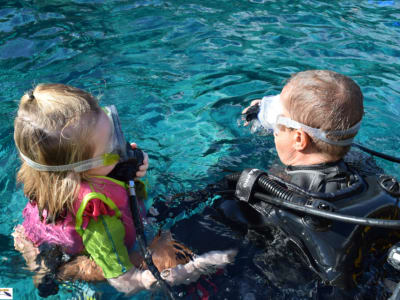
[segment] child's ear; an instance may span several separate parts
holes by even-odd
[[[298,151],[302,151],[306,149],[311,143],[311,140],[308,134],[307,133],[300,129],[294,131],[293,139],[294,143],[294,149]]]

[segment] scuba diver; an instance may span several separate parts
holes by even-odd
[[[396,290],[396,282],[400,281],[400,255],[400,228],[399,211],[400,190],[398,181],[393,177],[384,174],[371,157],[350,148],[358,148],[370,154],[398,163],[400,159],[374,151],[352,142],[359,130],[364,112],[362,93],[359,86],[350,78],[332,71],[320,70],[311,70],[294,74],[283,88],[280,94],[253,101],[242,113],[252,132],[263,134],[273,134],[276,148],[281,163],[275,164],[267,171],[255,169],[246,169],[241,172],[227,175],[220,181],[201,190],[179,194],[154,201],[160,214],[156,217],[160,222],[168,217],[179,219],[183,210],[186,215],[197,210],[205,199],[209,199],[202,213],[195,214],[171,229],[175,236],[197,249],[205,246],[200,236],[214,237],[221,248],[238,247],[237,263],[230,267],[230,274],[235,277],[228,288],[232,294],[233,299],[244,298],[249,294],[255,299],[272,298],[270,290],[303,289],[305,294],[315,293],[316,299],[365,299],[365,291],[358,288],[371,278],[365,278],[363,271],[370,267],[369,263],[377,257],[386,267],[387,252],[390,253],[387,262],[394,267],[389,270],[392,283],[390,287],[385,287],[385,293],[400,297],[400,283]],[[248,273],[265,276],[267,280],[262,285]],[[186,228],[197,222],[201,229],[187,233]],[[247,284],[254,288],[242,287]],[[239,236],[231,231],[239,232]]]
[[[394,235],[392,243],[398,241],[400,225],[399,212],[400,189],[398,181],[393,177],[385,175],[376,175],[376,168],[369,168],[366,161],[363,167],[354,157],[346,156],[352,145],[371,153],[399,163],[399,158],[382,155],[352,142],[359,129],[363,115],[363,95],[358,85],[350,78],[332,71],[320,70],[311,70],[294,74],[283,88],[279,95],[264,97],[260,100],[255,100],[243,111],[243,115],[252,132],[273,133],[275,145],[280,160],[284,165],[275,165],[267,172],[256,169],[246,169],[240,173],[228,175],[220,188],[224,190],[235,189],[235,197],[225,197],[218,205],[219,211],[229,220],[253,229],[275,228],[285,235],[298,249],[308,265],[321,279],[325,284],[348,290],[356,284],[357,278],[356,270],[362,259],[371,248],[374,239],[388,233],[389,228]],[[392,244],[382,246],[387,250]]]
[[[241,113],[252,132],[263,134],[273,134],[276,148],[281,163],[275,164],[267,171],[255,169],[246,169],[241,172],[227,175],[220,181],[201,190],[183,193],[153,201],[160,213],[156,219],[161,223],[168,218],[179,220],[183,214],[190,215],[188,219],[178,223],[171,230],[180,240],[184,240],[193,248],[205,250],[202,235],[217,240],[220,248],[239,248],[236,263],[229,270],[234,279],[230,280],[228,299],[242,299],[248,297],[255,299],[273,298],[282,291],[293,290],[309,297],[312,293],[316,299],[372,299],[380,293],[392,294],[392,300],[400,296],[400,272],[400,235],[399,205],[400,195],[399,183],[393,176],[384,175],[372,157],[350,148],[358,148],[370,154],[398,163],[400,159],[374,151],[352,142],[359,130],[364,112],[362,93],[359,86],[350,78],[332,71],[320,70],[310,70],[293,75],[278,95],[255,100]],[[381,278],[384,272],[384,292],[370,289],[377,284],[371,282],[371,273],[363,273],[376,263],[383,264],[374,276]],[[202,213],[190,214],[204,204],[206,198],[207,202]],[[218,282],[219,289],[224,289],[224,282]],[[186,233],[189,226],[197,229]],[[259,275],[264,276],[266,281],[259,280]]]

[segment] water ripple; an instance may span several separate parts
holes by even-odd
[[[365,98],[365,116],[360,134],[357,140],[379,151],[398,156],[400,123],[400,44],[400,1],[276,1],[254,0],[245,1],[145,0],[132,1],[118,0],[56,0],[51,1],[10,1],[0,7],[0,111],[9,113],[1,114],[0,133],[0,189],[1,196],[0,205],[13,220],[10,225],[4,215],[0,220],[3,234],[8,234],[13,226],[20,221],[20,210],[26,201],[15,185],[15,173],[19,160],[12,144],[12,115],[23,92],[40,82],[61,82],[84,88],[99,96],[103,105],[116,104],[120,112],[122,125],[127,136],[149,152],[151,160],[149,177],[151,196],[201,187],[220,178],[227,170],[238,170],[250,166],[266,168],[276,157],[272,138],[252,137],[247,130],[236,125],[240,112],[253,99],[279,92],[290,74],[307,69],[331,69],[351,76],[362,88]],[[399,168],[378,160],[387,172],[400,177]]]

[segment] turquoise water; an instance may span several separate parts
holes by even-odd
[[[361,87],[365,96],[365,117],[357,141],[378,151],[397,156],[400,145],[400,44],[400,1],[268,1],[264,0],[242,1],[181,1],[145,0],[139,1],[83,0],[21,1],[0,1],[0,210],[0,287],[13,287],[17,299],[31,299],[37,296],[31,279],[23,269],[21,257],[14,251],[9,235],[15,225],[21,222],[21,212],[26,202],[20,190],[15,184],[15,175],[19,161],[13,142],[13,119],[19,99],[24,92],[40,82],[58,82],[73,85],[90,91],[99,97],[104,105],[115,104],[119,111],[123,127],[129,139],[136,142],[149,153],[151,167],[147,175],[151,197],[172,194],[200,188],[220,178],[229,170],[239,170],[245,167],[266,168],[276,157],[272,138],[254,137],[237,124],[239,112],[252,100],[265,94],[278,93],[291,73],[308,69],[331,69],[351,76]],[[387,172],[400,178],[399,166],[378,159],[378,163]],[[63,291],[59,297],[71,300],[74,294]]]

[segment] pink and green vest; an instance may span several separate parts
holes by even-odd
[[[93,176],[89,182],[82,182],[80,188],[78,197],[74,204],[74,214],[68,212],[63,220],[53,224],[48,224],[40,220],[37,206],[33,203],[28,203],[23,212],[24,221],[22,225],[28,238],[37,246],[44,243],[60,245],[67,254],[74,255],[84,253],[88,254],[102,267],[105,278],[114,278],[128,271],[132,267],[127,250],[132,248],[136,239],[136,235],[131,213],[128,195],[125,183],[105,176]],[[139,187],[144,188],[143,184],[139,181]],[[47,215],[45,211],[42,218],[46,219]]]

